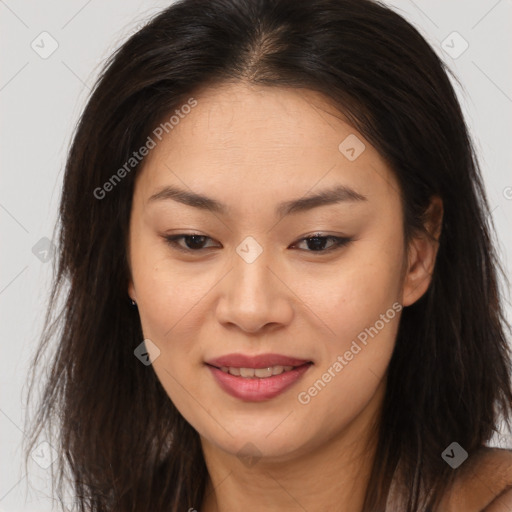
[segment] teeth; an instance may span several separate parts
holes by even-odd
[[[244,377],[245,378],[267,378],[271,376],[278,375],[285,372],[290,371],[295,367],[291,366],[286,366],[276,365],[276,366],[264,368],[260,368],[256,369],[252,368],[221,367],[221,370],[226,373],[230,373],[231,375]]]
[[[251,368],[240,368],[240,376],[242,377],[251,378],[249,377],[254,377],[255,373],[255,370]]]

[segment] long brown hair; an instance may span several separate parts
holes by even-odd
[[[106,512],[165,512],[201,508],[207,475],[198,434],[173,405],[150,366],[142,365],[133,352],[143,339],[139,317],[128,300],[127,239],[134,181],[145,160],[126,171],[103,198],[97,193],[145,142],[156,126],[200,90],[220,82],[241,80],[271,87],[305,88],[320,92],[338,108],[391,165],[400,184],[404,205],[404,230],[407,240],[423,226],[425,211],[433,194],[439,195],[445,207],[436,265],[429,290],[414,304],[404,309],[388,374],[376,455],[364,507],[365,512],[383,511],[393,476],[403,482],[404,510],[432,509],[455,474],[440,455],[455,440],[471,455],[490,440],[501,417],[509,422],[512,411],[510,367],[498,273],[507,281],[494,249],[492,221],[478,165],[463,116],[444,64],[415,28],[386,6],[370,0],[180,0],[156,16],[113,54],[97,81],[76,128],[66,164],[60,209],[59,248],[51,297],[41,344],[32,362],[31,391],[45,353],[52,353],[41,399],[28,430],[26,457],[44,428],[55,434],[54,448],[59,452],[54,479],[60,497],[64,483],[71,482],[79,511]]]

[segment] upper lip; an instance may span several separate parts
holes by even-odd
[[[299,366],[312,361],[270,353],[252,356],[233,353],[234,354],[229,354],[207,361],[205,363],[219,368],[222,367],[247,368],[264,368],[281,365],[284,366]]]

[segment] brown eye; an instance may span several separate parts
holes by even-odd
[[[204,249],[210,247],[204,247],[206,240],[212,240],[208,237],[203,235],[193,234],[181,234],[177,235],[169,236],[164,237],[167,242],[170,245],[180,250],[187,252],[198,252]],[[182,238],[185,243],[185,247],[181,244],[179,242]]]
[[[308,248],[307,252],[320,252],[322,253],[329,252],[343,246],[347,245],[352,240],[351,238],[331,236],[323,236],[320,234],[316,234],[316,235],[304,238],[298,241],[299,243],[306,242],[306,245]],[[332,244],[326,248],[325,247],[328,240],[332,241]]]

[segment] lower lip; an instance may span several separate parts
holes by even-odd
[[[265,378],[246,378],[238,376],[234,376],[210,365],[207,365],[222,389],[232,396],[247,401],[253,401],[257,402],[271,399],[283,392],[301,378],[304,373],[308,370],[312,363],[307,363],[287,372],[277,375]]]

